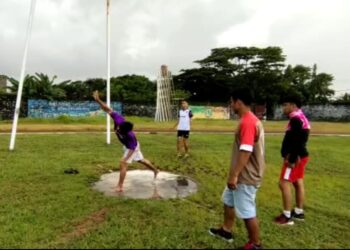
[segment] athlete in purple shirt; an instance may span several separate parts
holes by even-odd
[[[120,162],[120,173],[119,182],[116,189],[117,192],[123,192],[123,185],[126,175],[128,164],[131,164],[134,160],[142,164],[154,172],[154,177],[156,178],[159,171],[150,161],[144,158],[142,153],[140,149],[140,145],[133,131],[133,124],[125,120],[125,118],[117,112],[114,111],[109,107],[100,99],[98,91],[94,91],[93,96],[95,100],[105,112],[109,114],[112,118],[114,122],[114,130],[119,140],[124,146],[124,154]]]

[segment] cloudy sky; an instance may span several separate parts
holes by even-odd
[[[350,89],[350,1],[346,0],[111,0],[112,38],[112,75],[140,74],[155,78],[161,64],[167,64],[175,74],[181,69],[194,67],[193,61],[207,56],[212,48],[218,47],[253,46],[281,46],[287,58],[287,63],[310,65],[317,63],[319,71],[335,75],[334,89],[341,90]],[[51,75],[58,75],[60,79],[85,79],[91,77],[104,77],[106,70],[106,33],[105,0],[37,0],[33,30],[28,57],[27,73],[42,72]],[[30,0],[0,0],[0,73],[18,78],[23,54],[30,4]]]

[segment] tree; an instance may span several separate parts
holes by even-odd
[[[32,98],[41,99],[54,100],[61,99],[65,99],[66,95],[65,91],[58,86],[61,84],[65,84],[71,81],[65,81],[61,83],[56,84],[55,81],[57,78],[57,76],[50,77],[42,73],[35,73],[35,76],[30,75],[26,75],[23,86],[23,91],[22,96],[26,99]],[[11,84],[8,88],[11,93],[17,93],[19,85],[19,81],[13,78],[8,78]]]
[[[191,94],[190,100],[195,101],[215,101],[229,98],[229,93],[227,93],[227,87],[225,87],[225,78],[218,76],[219,73],[217,69],[208,67],[204,67],[204,68],[184,70],[183,69],[181,75],[174,76],[174,81],[175,89],[183,89]]]
[[[319,103],[317,104],[329,103],[332,96],[333,96],[335,92],[330,88],[332,84],[333,79],[334,79],[332,75],[324,73],[321,73],[316,75],[312,81],[308,84],[308,87],[310,95],[309,102],[312,103]]]
[[[111,100],[116,101],[138,103],[154,103],[156,94],[156,87],[155,83],[151,82],[147,77],[136,75],[124,75],[126,76],[114,77],[111,78]],[[65,91],[67,100],[91,100],[91,95],[94,90],[99,90],[101,94],[102,98],[106,99],[106,80],[101,78],[93,78],[83,81],[65,82],[59,85],[58,84],[59,88]]]
[[[260,103],[267,104],[271,107],[279,100],[279,91],[282,87],[280,86],[282,82],[285,57],[282,52],[282,49],[278,47],[259,48],[255,47],[239,47],[235,48],[217,48],[212,50],[209,56],[201,60],[195,61],[201,66],[199,68],[184,70],[174,78],[176,88],[181,87],[192,93],[191,100],[205,102],[226,102],[229,98],[232,91],[241,87],[249,87],[255,95],[255,100]],[[268,110],[272,113],[272,107]]]
[[[87,98],[86,93],[86,91],[84,85],[82,81],[72,81],[74,82],[65,83],[61,83],[59,86],[59,88],[65,91],[66,95],[66,100],[84,100]]]
[[[180,89],[176,89],[174,95],[174,99],[179,100],[186,100],[190,98],[192,94],[188,91]]]
[[[311,68],[303,65],[297,64],[299,65],[294,66],[288,65],[284,71],[284,80],[288,86],[286,90],[288,92],[292,91],[300,94],[302,98],[302,102],[304,103],[308,103],[310,96],[310,92],[308,88],[308,86],[312,76],[311,72]]]
[[[284,79],[288,85],[288,82],[290,85],[287,89],[287,91],[292,91],[300,93],[302,96],[302,100],[304,104],[317,103],[329,103],[330,99],[334,94],[334,92],[331,88],[333,76],[329,74],[323,73],[317,74],[317,66],[315,63],[312,68],[302,65],[297,65],[293,67],[290,65],[285,69],[284,74]]]
[[[24,79],[22,97],[25,99],[30,98],[35,92],[35,84],[34,77],[30,75],[26,75]],[[6,88],[10,91],[10,93],[16,94],[18,90],[19,85],[19,81],[11,77],[8,79],[11,85]]]
[[[42,73],[35,73],[34,80],[35,93],[31,98],[45,99],[50,100],[61,100],[66,98],[66,93],[63,88],[58,87],[62,84],[66,84],[70,82],[70,80],[59,83],[54,83],[57,78],[57,76],[56,75],[51,78],[47,75]]]
[[[144,76],[134,75],[123,75],[125,76],[115,77],[111,78],[111,98],[122,102],[131,103],[138,103],[143,104],[154,103],[156,98],[156,84],[148,79],[148,78]]]
[[[325,73],[318,74],[316,63],[312,68],[300,64],[295,66],[289,65],[286,68],[284,64],[286,59],[285,55],[280,47],[268,47],[264,48],[250,47],[238,47],[234,48],[216,48],[211,50],[211,54],[204,59],[195,61],[200,66],[197,68],[182,70],[180,74],[174,77],[175,88],[187,90],[192,94],[191,101],[206,102],[226,102],[233,90],[242,87],[248,87],[253,91],[255,103],[266,104],[268,117],[272,117],[274,107],[278,102],[281,96],[291,91],[301,95],[304,103],[323,103],[329,101],[334,92],[331,88],[333,76]]]
[[[334,103],[339,104],[350,104],[350,93],[346,93],[336,99]]]

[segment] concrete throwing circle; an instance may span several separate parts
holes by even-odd
[[[119,178],[119,172],[115,172],[102,175],[99,181],[94,184],[93,189],[102,192],[107,196],[124,197],[135,199],[168,199],[183,198],[197,192],[197,184],[187,177],[165,172],[160,172],[155,180],[153,172],[148,170],[129,170],[127,173],[124,183],[124,190],[121,194],[115,191]]]

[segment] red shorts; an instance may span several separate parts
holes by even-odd
[[[284,163],[282,169],[281,175],[280,176],[280,180],[286,180],[293,183],[295,182],[299,179],[303,179],[304,177],[304,175],[305,167],[309,159],[308,157],[303,157],[305,158],[301,158],[300,161],[297,162],[294,168],[287,168],[287,163]]]

